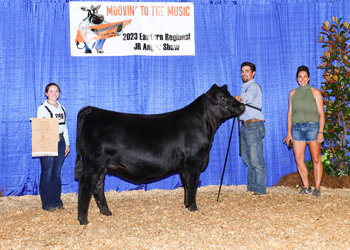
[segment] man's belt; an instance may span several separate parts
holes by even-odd
[[[256,119],[251,119],[246,121],[240,121],[242,122],[242,126],[244,126],[252,122],[257,122],[262,120]]]

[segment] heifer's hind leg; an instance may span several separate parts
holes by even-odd
[[[184,204],[187,209],[188,207],[188,188],[186,180],[184,176],[184,173],[180,172],[182,173],[179,173],[180,177],[184,190]]]
[[[104,191],[105,177],[107,170],[105,167],[100,175],[100,176],[96,186],[93,191],[93,194],[98,207],[99,207],[101,215],[102,214],[108,216],[112,215],[112,214],[107,205],[107,201],[106,200]]]
[[[87,177],[85,173],[83,173],[79,181],[78,202],[78,221],[79,219],[81,225],[87,225],[88,223],[88,218],[87,220],[89,204],[91,199],[91,198],[93,186],[92,185],[91,177]]]

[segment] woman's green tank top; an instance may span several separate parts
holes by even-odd
[[[306,86],[301,86],[297,89],[296,90],[292,98],[292,123],[316,122],[319,122],[319,117],[317,109],[316,101],[314,97],[312,92],[311,87],[308,83]]]

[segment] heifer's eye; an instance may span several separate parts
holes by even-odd
[[[223,96],[221,96],[221,99],[224,100],[226,98]]]

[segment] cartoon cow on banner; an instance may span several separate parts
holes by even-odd
[[[85,45],[85,53],[92,53],[92,50],[95,46],[97,53],[104,53],[103,46],[106,39],[111,37],[120,36],[123,32],[124,27],[131,22],[131,19],[129,20],[119,22],[111,23],[104,21],[104,17],[102,14],[98,14],[98,10],[100,9],[101,5],[94,6],[92,5],[89,10],[87,7],[81,7],[81,10],[89,12],[88,13],[87,17],[82,20],[78,27],[79,29],[75,40],[76,44],[79,49],[79,44],[83,42]]]

